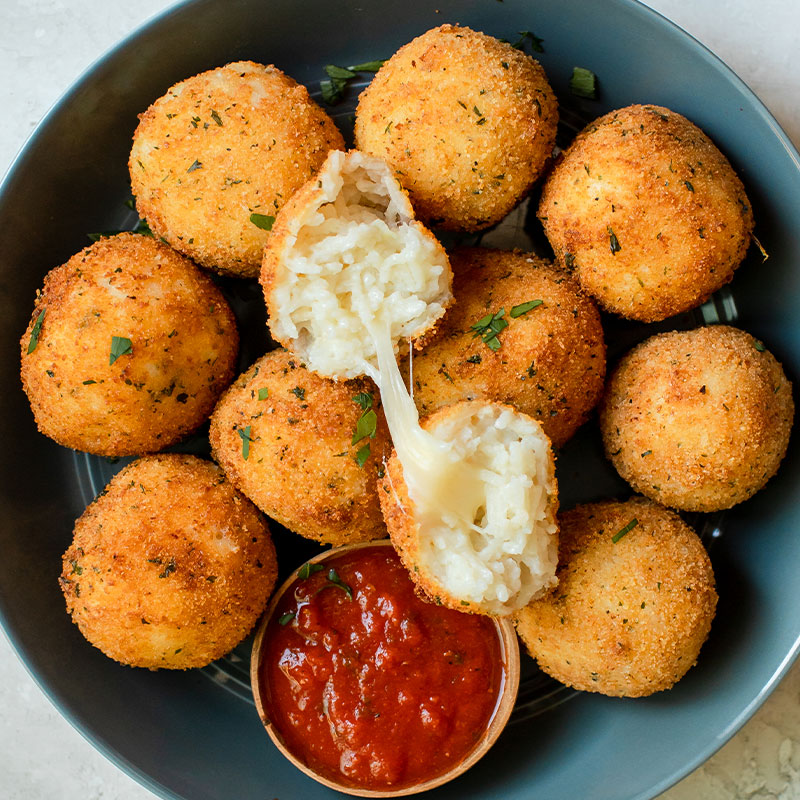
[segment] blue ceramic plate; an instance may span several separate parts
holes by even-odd
[[[44,274],[86,245],[88,232],[131,227],[126,159],[138,114],[173,83],[199,71],[242,58],[274,64],[318,93],[324,65],[358,63],[388,56],[413,37],[444,22],[457,22],[512,41],[527,29],[543,39],[545,52],[538,55],[563,106],[562,144],[586,122],[608,110],[635,102],[661,104],[682,113],[702,127],[729,157],[745,183],[755,211],[758,237],[771,256],[765,263],[753,247],[729,289],[696,312],[658,327],[685,327],[716,320],[733,321],[765,342],[795,381],[800,373],[800,323],[794,298],[800,297],[800,240],[794,235],[800,216],[800,165],[798,156],[765,108],[723,64],[683,32],[633,0],[438,0],[436,4],[408,0],[401,6],[380,2],[304,0],[194,0],[160,16],[116,48],[79,81],[42,123],[0,189],[0,367],[4,389],[0,396],[1,485],[0,614],[10,638],[44,690],[65,714],[103,753],[161,797],[189,800],[323,798],[336,795],[305,777],[278,754],[263,731],[247,686],[248,643],[210,668],[180,673],[142,671],[119,666],[88,645],[66,615],[57,579],[75,518],[120,465],[63,449],[37,433],[18,380],[19,341]],[[432,793],[438,798],[650,799],[701,763],[735,732],[767,696],[796,656],[800,631],[800,504],[795,502],[799,469],[797,447],[792,447],[780,472],[761,494],[724,515],[692,518],[709,545],[720,592],[718,617],[697,665],[674,690],[638,701],[572,693],[539,674],[530,659],[514,720],[489,755],[464,777]],[[564,505],[627,491],[601,457],[596,428],[590,423],[563,452],[558,463]],[[262,297],[254,284],[225,282],[243,331],[243,367],[267,348]],[[523,207],[504,228],[484,236],[484,243],[542,246],[539,224]],[[284,574],[313,554],[315,547],[277,528],[275,533]],[[597,101],[580,100],[570,95],[567,82],[576,64],[598,74],[600,91]],[[609,346],[616,353],[655,329],[608,320]],[[358,86],[335,111],[346,132]],[[208,452],[202,434],[181,446],[185,451]]]

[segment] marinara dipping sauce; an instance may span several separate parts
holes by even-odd
[[[389,544],[349,547],[319,563],[306,563],[279,598],[256,645],[261,647],[253,677],[256,699],[262,703],[261,714],[298,765],[337,784],[373,790],[407,788],[432,780],[466,760],[490,728],[508,674],[498,623],[490,618],[458,612],[420,600],[403,564]]]

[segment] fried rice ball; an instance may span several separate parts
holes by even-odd
[[[439,325],[436,338],[413,356],[412,367],[414,399],[422,416],[455,401],[484,398],[507,403],[538,420],[555,446],[563,445],[587,418],[601,396],[605,374],[605,348],[602,326],[597,309],[566,271],[530,254],[465,247],[449,254],[454,275],[454,302]],[[493,329],[479,324],[503,310],[500,324],[509,323],[495,337]]]
[[[452,299],[451,288],[452,276],[446,251],[429,230],[416,220],[410,201],[384,161],[356,151],[332,151],[315,179],[307,183],[281,212],[264,252],[261,281],[268,309],[271,336],[296,354],[313,370],[330,377],[351,378],[366,374],[376,379],[378,342],[385,335],[394,351],[407,340],[420,339],[432,331]]]
[[[461,611],[501,616],[517,611],[556,582],[558,494],[553,452],[539,422],[507,405],[476,400],[446,406],[421,422],[422,427],[439,445],[438,449],[417,440],[413,443],[422,453],[422,465],[409,459],[405,465],[394,452],[379,489],[380,503],[393,544],[417,586],[434,602]],[[396,440],[397,452],[404,444]]]
[[[641,493],[668,506],[683,510],[709,512],[728,508],[751,497],[775,474],[788,446],[794,411],[791,386],[779,362],[750,334],[729,326],[720,325],[656,335],[634,348],[620,362],[609,381],[600,411],[600,423],[606,454],[622,477]]]
[[[743,186],[726,158],[703,132],[683,116],[663,107],[635,105],[605,114],[580,133],[545,181],[538,214],[558,260],[574,269],[582,286],[606,309],[628,318],[648,322],[660,320],[697,306],[731,280],[748,247],[753,229],[753,214]]]
[[[529,604],[514,617],[519,635],[540,668],[556,679],[576,689],[620,697],[641,697],[670,688],[695,664],[714,617],[717,601],[712,565],[699,537],[678,515],[644,498],[633,498],[627,502],[607,501],[579,506],[560,515],[558,584],[553,591]]]
[[[133,139],[129,168],[137,209],[157,235],[165,238],[172,246],[204,266],[233,276],[257,277],[269,229],[277,213],[295,191],[318,171],[329,150],[343,148],[343,137],[327,114],[309,98],[308,90],[274,67],[248,62],[236,62],[200,74],[174,85],[142,115]]]
[[[249,633],[265,606],[277,578],[276,556],[267,525],[258,510],[235,490],[216,465],[192,456],[171,454],[140,458],[119,472],[76,522],[73,542],[64,554],[60,581],[69,613],[87,640],[115,661],[137,667],[180,669],[203,666],[229,652]]]
[[[31,320],[21,342],[21,379],[40,431],[64,446],[103,456],[137,455],[160,450],[190,434],[208,418],[220,394],[233,378],[238,348],[238,335],[233,313],[220,291],[195,265],[158,240],[145,236],[126,233],[100,240],[49,273],[37,297]]]
[[[540,64],[508,43],[465,27],[447,25],[428,31],[403,47],[383,65],[359,99],[354,126],[357,148],[386,160],[408,192],[420,219],[448,230],[477,231],[500,221],[528,192],[553,151],[558,118],[558,104]]]
[[[365,379],[336,382],[308,370],[301,360],[283,349],[267,353],[242,375],[223,396],[211,418],[210,437],[213,454],[231,482],[268,515],[296,533],[325,544],[339,545],[386,537],[386,533],[377,497],[377,477],[383,473],[383,460],[389,456],[391,445],[379,398],[372,382]]]

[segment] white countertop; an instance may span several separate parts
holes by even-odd
[[[57,98],[94,59],[144,21],[172,3],[159,0],[0,0],[0,110],[0,174],[8,165],[40,119]],[[153,800],[154,796],[108,762],[64,720],[35,685],[5,639],[0,635],[0,774],[0,796],[5,800]],[[800,7],[797,0],[651,0],[647,3],[703,42],[740,75],[770,109],[796,145],[800,146]],[[800,661],[764,705],[727,745],[706,763],[662,796],[663,800],[790,800],[800,797]]]

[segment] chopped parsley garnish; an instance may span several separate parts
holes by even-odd
[[[253,440],[251,437],[251,426],[248,425],[244,428],[237,429],[237,433],[242,441],[242,456],[245,461],[249,458],[250,444]]]
[[[755,348],[758,352],[765,352],[766,349],[764,345],[760,342],[756,340],[754,344]]]
[[[296,617],[296,612],[286,612],[279,617],[278,621],[281,626],[285,626],[290,622]]]
[[[331,568],[326,576],[330,584],[344,591],[350,600],[354,599],[351,587],[342,581],[335,569]]]
[[[626,525],[613,536],[612,537],[612,543],[616,544],[622,538],[634,528],[638,525],[638,520],[634,518]]]
[[[269,389],[265,387],[258,390],[258,400],[261,401],[268,399],[269,395]]]
[[[544,301],[540,299],[537,299],[517,305],[511,308],[510,315],[513,318],[517,318],[542,305]]]
[[[212,110],[211,112],[211,116],[213,120],[218,126],[222,126],[224,124],[223,123],[220,116],[219,115],[216,110]]]
[[[373,395],[369,392],[359,392],[351,398],[359,405],[361,409],[365,411],[371,408],[373,404]]]
[[[351,398],[362,410],[350,443],[354,445],[366,438],[375,438],[377,430],[377,414],[372,408],[374,401],[372,394],[368,392],[359,392]],[[358,466],[362,469],[370,454],[370,446],[368,442],[356,452],[355,460]]]
[[[482,362],[482,358],[480,354],[475,354],[475,355],[468,357],[466,360],[467,363],[478,364]]]
[[[38,315],[33,325],[27,351],[27,354],[33,353],[38,343],[41,329],[47,308],[43,308],[41,312]]]
[[[253,212],[249,218],[250,222],[259,228],[270,232],[275,221],[275,217]]]
[[[617,237],[611,228],[612,227],[608,227],[607,230],[609,237],[609,242],[611,253],[615,254],[622,249]]]
[[[596,77],[594,73],[586,68],[578,67],[574,67],[572,75],[570,79],[569,86],[572,93],[577,96],[588,99],[596,99],[597,93]]]
[[[385,61],[376,60],[346,67],[328,64],[324,68],[329,79],[320,81],[320,85],[323,101],[329,105],[334,105],[341,101],[345,88],[350,81],[357,77],[357,72],[377,72]]]
[[[297,573],[298,578],[303,580],[308,579],[311,575],[324,569],[323,565],[316,563],[304,563],[299,569]]]
[[[357,451],[354,461],[362,469],[370,455],[371,451],[369,443],[367,443]]]
[[[202,164],[199,160],[195,160],[186,171],[188,173],[192,172],[198,169],[202,168]]]
[[[686,187],[690,192],[694,192],[694,188],[691,182],[685,179],[684,183]]]
[[[520,38],[516,43],[512,44],[512,47],[519,50],[524,50],[526,42],[530,42],[531,51],[541,53],[545,52],[541,42],[545,41],[529,31],[519,31]]]
[[[305,400],[305,389],[301,387],[297,386],[290,390],[292,394],[293,394],[301,401]]]
[[[124,337],[112,336],[109,363],[109,365],[113,365],[120,356],[132,353],[132,341],[128,338]]]
[[[491,350],[496,351],[500,348],[501,344],[498,338],[498,334],[507,327],[509,323],[504,318],[506,309],[502,308],[494,314],[490,313],[480,319],[469,328],[474,331],[473,338],[480,336],[482,340]]]

